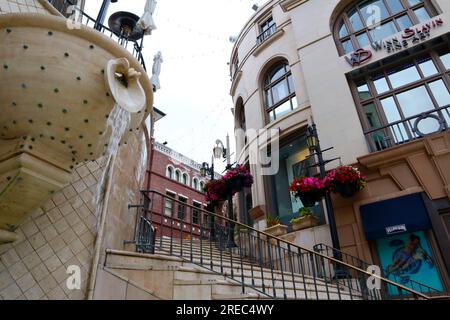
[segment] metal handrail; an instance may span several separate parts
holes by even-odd
[[[405,291],[411,295],[405,298],[430,299],[426,295],[378,275],[369,272],[361,268],[306,248],[301,247],[291,242],[258,230],[241,223],[211,212],[184,203],[157,191],[149,190],[143,190],[140,195],[147,200],[140,203],[137,212],[137,222],[142,215],[154,225],[159,225],[159,249],[167,250],[170,255],[177,255],[218,273],[224,274],[223,269],[231,267],[231,274],[225,274],[230,278],[240,283],[244,293],[247,286],[273,298],[277,298],[276,283],[282,282],[283,298],[288,290],[293,290],[296,298],[298,292],[303,293],[307,299],[312,289],[307,289],[306,280],[313,283],[307,286],[316,288],[313,292],[319,300],[319,286],[325,287],[327,298],[331,297],[331,291],[341,299],[343,295],[352,299],[358,298],[365,299],[381,299],[381,294],[377,291],[372,292],[364,285],[367,278],[378,279],[385,285],[389,284],[395,287],[401,292]],[[165,215],[166,201],[172,201],[174,209],[175,204],[181,205],[191,212],[176,224],[173,217]],[[200,211],[201,221],[215,219],[216,236],[214,242],[206,240],[212,235],[212,230],[205,227],[208,223],[200,223],[200,229],[192,224],[192,210]],[[228,247],[224,241],[225,232],[230,224],[238,227],[235,237],[239,245],[235,248]],[[342,279],[335,278],[337,269],[344,269],[354,274],[352,278]],[[199,261],[194,261],[193,247],[194,237],[200,254]],[[220,268],[213,265],[214,256],[219,260],[220,255]],[[296,287],[298,278],[303,278],[303,288]],[[259,276],[261,277],[262,289],[255,284]],[[351,289],[347,292],[342,292],[343,286]],[[245,275],[244,271],[251,272],[251,276]],[[267,289],[272,285],[273,293]],[[273,276],[264,276],[270,272]],[[167,241],[169,248],[164,247]],[[244,281],[249,280],[250,284]]]
[[[277,27],[276,23],[272,23],[268,28],[257,36],[257,43],[260,44],[262,43],[275,33],[277,31]]]
[[[124,35],[115,33],[115,32],[106,26],[102,24],[82,10],[76,6],[76,4],[71,0],[63,0],[63,2],[57,2],[57,0],[48,0],[48,2],[64,15],[65,14],[64,10],[71,6],[81,14],[81,23],[89,27],[110,37],[110,38],[117,37],[116,42],[123,47],[129,51],[135,57],[146,71],[146,66],[142,52],[143,48],[143,44],[144,36],[141,38],[140,43],[138,41],[129,39]],[[131,42],[132,48],[128,48]]]
[[[321,243],[322,244],[317,244],[312,248],[317,252],[321,252],[319,253],[325,252],[329,255],[333,255],[333,257],[339,257],[341,261],[350,261],[354,266],[355,261],[362,268],[366,269],[372,265],[359,258],[343,252],[339,250],[325,244]],[[427,294],[442,294],[442,292],[432,287],[414,280],[410,279],[406,282],[410,284],[413,289],[415,285],[419,286],[419,289],[423,292],[422,288],[426,288]],[[384,275],[386,274],[386,270],[381,269],[382,273],[382,276],[388,278]],[[398,283],[396,275],[394,280],[397,284]]]
[[[418,119],[424,119],[428,117],[434,117],[439,123],[440,129],[435,133],[449,130],[450,123],[446,122],[450,120],[450,105],[448,105],[437,108],[393,122],[383,126],[364,131],[364,134],[372,151],[380,151],[380,150],[392,147],[396,145],[423,138],[424,135],[418,132]],[[376,139],[375,134],[379,133],[383,132],[382,140]],[[393,137],[395,141],[392,143],[386,144],[386,142],[392,140]],[[375,146],[381,143],[384,145]],[[410,123],[414,121],[414,125]]]

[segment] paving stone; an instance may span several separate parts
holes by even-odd
[[[28,273],[16,281],[17,284],[23,292],[25,292],[30,289],[37,284],[36,283],[36,282],[30,273]]]
[[[32,269],[42,262],[40,258],[36,252],[33,252],[31,253],[23,259],[24,264],[25,264],[29,271],[30,270]]]
[[[19,298],[22,294],[22,292],[18,286],[14,283],[11,284],[11,285],[1,291],[0,292],[0,296],[5,300],[15,300]]]

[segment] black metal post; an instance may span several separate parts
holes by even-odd
[[[95,29],[100,31],[101,30],[101,26],[103,25],[106,18],[106,16],[111,0],[103,0],[98,16],[96,22],[94,29],[95,27]],[[112,2],[117,2],[117,0],[113,1]]]
[[[212,213],[209,218],[209,230],[210,232],[209,237],[210,235],[210,241],[216,241],[215,228],[215,221],[214,216]],[[210,180],[213,181],[215,177],[214,166],[214,159],[212,159],[212,164],[210,168],[209,169],[210,176]],[[214,207],[212,203],[212,201],[211,200],[208,206],[208,212],[214,213]]]
[[[335,218],[334,211],[332,203],[330,194],[326,192],[325,197],[325,203],[330,230],[331,237],[332,243],[334,248],[340,251],[340,245]],[[315,150],[318,160],[318,167],[319,165],[321,179],[324,179],[326,176],[325,162],[323,158],[323,155],[317,131],[316,124],[313,123],[309,129],[311,135],[316,138],[316,145]],[[347,272],[339,265],[336,265],[335,276],[337,278],[347,278],[348,276]],[[333,255],[335,259],[341,260],[340,254],[335,251]]]
[[[234,227],[235,229],[234,223],[231,222],[231,220],[234,220],[233,211],[232,196],[230,192],[227,197],[228,206],[227,207],[228,217],[230,220],[228,224],[228,231],[227,248],[232,248],[237,247],[237,246],[234,239]],[[227,165],[227,170],[231,169],[231,165]]]

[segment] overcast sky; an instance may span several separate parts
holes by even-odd
[[[164,60],[160,77],[161,89],[155,93],[155,106],[167,114],[165,118],[156,123],[155,139],[160,142],[168,141],[168,146],[198,162],[210,161],[215,140],[220,138],[224,143],[227,132],[231,135],[232,151],[235,153],[233,131],[232,100],[229,94],[231,84],[228,64],[233,44],[229,40],[229,36],[237,36],[244,25],[254,12],[252,8],[253,3],[263,4],[267,0],[158,0],[154,18],[157,29],[144,39],[144,52],[147,68],[151,74],[153,56],[160,50]],[[118,11],[129,11],[141,17],[146,0],[120,0],[109,7],[108,15]],[[86,11],[93,16],[97,16],[102,0],[86,0]],[[216,161],[216,167],[221,171],[224,167],[222,161]]]

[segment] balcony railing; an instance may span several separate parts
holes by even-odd
[[[277,27],[275,23],[273,23],[264,31],[257,37],[257,43],[258,45],[262,43],[272,36],[277,30]]]
[[[435,109],[394,122],[387,125],[366,131],[365,136],[371,152],[376,152],[419,139],[431,134],[447,131],[450,127],[450,104],[441,108]]]
[[[330,257],[338,257],[342,261],[357,267],[361,269],[366,270],[372,265],[358,258],[326,245],[324,244],[318,244],[314,246],[314,251],[319,253],[324,254]],[[425,284],[418,282],[408,278],[403,278],[393,273],[389,275],[385,270],[381,270],[381,276],[388,279],[393,277],[393,282],[400,283],[416,291],[430,295],[442,295],[442,292]],[[404,294],[403,290],[397,291],[395,287],[391,287],[389,291],[388,288],[384,288],[385,293],[390,292],[393,297],[398,297]]]
[[[355,266],[322,253],[307,249],[225,217],[194,207],[156,191],[141,191],[140,205],[130,206],[136,209],[136,222],[134,239],[124,243],[135,244],[138,252],[163,254],[179,257],[239,283],[243,293],[252,292],[275,299],[378,300],[391,298],[380,288],[368,288],[368,281],[373,275],[359,266]],[[379,277],[383,287],[392,286],[401,293],[397,299],[429,299],[426,295],[384,278]],[[180,219],[174,214],[180,206],[187,213]],[[167,200],[173,204],[171,214],[167,214],[166,209]],[[338,271],[346,271],[347,277],[338,277]]]
[[[131,40],[122,34],[118,34],[87,14],[76,5],[76,0],[48,0],[50,4],[54,6],[59,12],[69,19],[74,18],[73,23],[88,26],[104,34],[117,43],[129,51],[141,64],[145,70],[147,70],[142,52],[144,35],[140,40]]]

